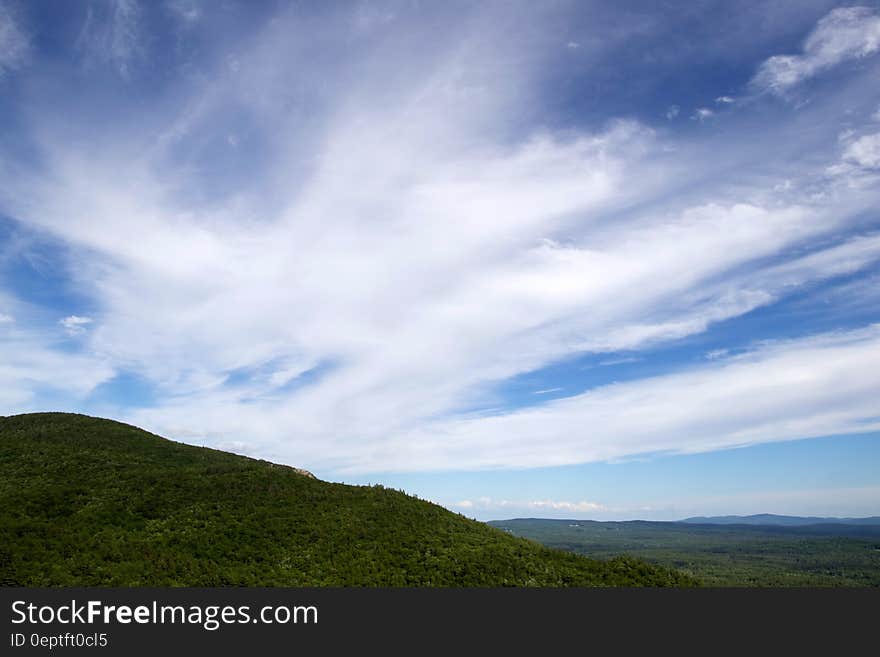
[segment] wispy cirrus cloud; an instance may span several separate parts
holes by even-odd
[[[544,108],[547,64],[560,49],[558,37],[539,18],[525,22],[488,7],[437,19],[360,22],[347,15],[284,11],[238,41],[212,44],[202,68],[147,107],[109,116],[96,107],[70,109],[90,134],[85,146],[57,127],[57,106],[38,97],[25,97],[34,154],[24,162],[0,152],[0,208],[24,227],[52,235],[68,247],[62,258],[74,287],[91,301],[87,316],[66,317],[84,361],[103,364],[89,391],[115,371],[130,371],[148,383],[155,399],[146,408],[120,405],[113,414],[167,435],[218,445],[238,444],[246,435],[250,453],[329,472],[523,467],[588,461],[650,451],[700,450],[873,426],[867,396],[875,392],[869,373],[854,371],[876,356],[872,331],[758,349],[743,361],[717,357],[700,369],[633,383],[603,385],[561,401],[538,395],[536,408],[498,415],[499,386],[514,377],[588,354],[628,353],[697,335],[775,303],[795,291],[872,267],[879,247],[863,217],[878,201],[875,188],[847,189],[826,180],[826,167],[840,159],[840,149],[800,159],[789,151],[805,132],[781,119],[747,138],[714,130],[729,113],[719,113],[689,137],[667,131],[661,103],[654,112],[662,127],[619,116],[565,127],[532,118],[524,108]],[[100,22],[94,13],[81,41],[104,46],[116,71],[136,79],[141,9],[124,2]],[[748,376],[758,381],[815,361],[821,386],[795,385],[802,408],[779,386],[754,399],[740,389]],[[841,359],[862,403],[843,408],[833,381],[835,356]],[[44,378],[20,371],[7,385],[37,391]],[[809,107],[799,115],[823,127],[834,107]],[[34,333],[35,353],[52,352],[52,332]],[[746,422],[743,409],[754,401],[765,411]],[[437,47],[413,50],[420,37]],[[602,47],[583,39],[592,57]]]
[[[779,93],[783,93],[803,81],[840,64],[844,61],[866,57],[877,53],[880,48],[880,15],[873,7],[838,7],[820,20],[815,28],[803,43],[803,53],[796,55],[775,55],[764,62],[752,80],[752,85],[758,89]]]
[[[490,497],[482,497],[472,500],[462,500],[449,504],[451,508],[465,510],[469,512],[506,512],[510,513],[523,512],[539,512],[546,515],[556,516],[560,514],[579,514],[600,513],[608,510],[606,506],[598,503],[584,500],[578,501],[554,500],[524,500],[520,501],[503,499],[494,499]]]
[[[540,467],[605,460],[640,453],[675,452],[692,453],[802,437],[877,431],[880,423],[873,403],[880,391],[880,383],[870,370],[880,365],[880,325],[861,330],[768,344],[734,357],[717,357],[712,363],[688,371],[603,387],[536,407],[488,417],[442,422],[423,428],[419,434],[397,442],[390,451],[375,456],[386,464],[396,460],[402,470],[430,455],[435,468],[446,462],[469,462],[472,467]]]
[[[104,2],[88,4],[85,16],[77,41],[77,45],[87,64],[92,65],[98,62],[112,66],[122,78],[128,78],[133,64],[145,56],[145,46],[141,29],[142,9],[138,0],[108,0]]]
[[[93,322],[93,318],[81,316],[72,315],[59,320],[59,323],[64,329],[69,336],[83,335],[86,331],[86,327]]]
[[[199,0],[166,0],[165,5],[170,13],[187,25],[192,25],[204,17],[204,10],[203,3]]]
[[[28,59],[30,52],[30,38],[21,25],[19,20],[14,14],[10,6],[2,5],[0,9],[0,79],[7,73],[21,67]]]
[[[880,168],[880,133],[875,133],[860,137],[847,146],[842,156],[844,160],[863,168],[872,169]]]
[[[5,323],[0,318],[0,403],[1,413],[46,410],[72,410],[99,385],[112,379],[116,372],[113,366],[103,358],[90,354],[61,351],[53,348],[52,332],[27,329],[7,316],[11,320]]]
[[[834,178],[839,180],[851,187],[859,187],[870,186],[880,180],[880,133],[870,133],[858,135],[853,131],[843,133],[839,139],[842,143],[842,150],[839,160],[827,168],[827,173]]]
[[[864,517],[875,513],[880,486],[855,486],[847,487],[801,488],[785,490],[763,490],[731,493],[723,495],[702,495],[698,498],[678,498],[661,495],[618,506],[585,501],[520,501],[483,497],[456,501],[444,505],[466,515],[473,515],[485,520],[497,520],[528,516],[575,520],[615,520],[646,519],[660,521],[676,521],[699,515],[743,515],[769,513],[784,515],[831,517],[835,516]]]

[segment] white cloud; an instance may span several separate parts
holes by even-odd
[[[703,122],[709,119],[715,115],[714,111],[708,108],[697,108],[691,118],[699,121]]]
[[[677,105],[671,105],[667,110],[665,115],[668,120],[673,120],[679,115],[680,111],[680,107]]]
[[[863,168],[876,168],[880,167],[880,132],[863,136],[849,144],[846,148],[842,156],[844,160]]]
[[[244,455],[250,455],[253,451],[253,446],[246,442],[237,440],[231,440],[227,441],[224,441],[215,445],[216,449]]]
[[[203,8],[201,0],[166,0],[165,6],[170,13],[181,21],[185,25],[196,23],[203,17]]]
[[[570,513],[582,514],[587,513],[594,513],[607,511],[607,507],[599,503],[587,501],[543,500],[526,500],[522,501],[510,500],[499,500],[488,497],[482,497],[475,500],[463,500],[449,504],[451,508],[465,509],[469,511],[476,511],[539,512],[548,516]]]
[[[781,201],[766,194],[782,176],[730,181],[731,162],[755,162],[739,141],[696,147],[664,137],[635,121],[618,121],[586,130],[523,132],[517,110],[534,102],[531,65],[510,53],[507,38],[487,45],[485,30],[450,34],[450,46],[402,56],[394,47],[350,55],[357,62],[309,79],[301,68],[277,66],[317,47],[349,57],[351,35],[282,17],[236,54],[237,76],[219,62],[220,76],[154,108],[147,126],[114,123],[112,130],[96,130],[87,150],[50,131],[57,110],[29,113],[45,166],[31,170],[0,160],[0,209],[23,224],[65,242],[78,291],[91,296],[101,321],[70,324],[86,354],[110,368],[133,371],[155,386],[156,407],[118,410],[115,414],[164,435],[218,445],[247,438],[255,455],[326,472],[535,465],[517,420],[508,442],[490,429],[501,420],[481,416],[473,425],[437,425],[438,419],[469,417],[469,409],[503,406],[494,389],[506,379],[585,353],[632,350],[691,334],[764,305],[795,288],[867,261],[869,246],[796,258],[812,241],[850,230],[852,217],[877,204],[872,196]],[[556,429],[532,444],[566,463],[613,451],[604,416],[597,418],[595,440],[561,418]],[[221,148],[230,133],[263,137],[239,142],[239,153],[259,141],[272,147],[247,159],[267,166],[228,176],[222,186],[203,171],[241,164],[233,148],[205,163],[191,145],[216,137]],[[671,450],[704,445],[693,431],[668,444]],[[772,167],[779,149],[761,142],[761,170]],[[805,176],[800,159],[779,156],[792,179]],[[293,108],[305,100],[318,106],[307,122]],[[253,116],[253,126],[229,125],[229,114]],[[468,446],[454,430],[465,426],[476,438]],[[623,454],[651,445],[621,441]],[[288,385],[310,369],[308,385]],[[13,385],[35,388],[21,377]],[[774,146],[793,142],[782,134]]]
[[[859,188],[873,185],[880,180],[880,142],[880,133],[866,134],[854,140],[853,134],[844,135],[841,140],[845,146],[839,161],[832,165],[827,167],[826,172],[831,178],[842,182],[850,188]]]
[[[793,180],[786,179],[781,182],[774,185],[773,189],[777,192],[788,192],[792,190],[794,186]]]
[[[753,87],[781,94],[803,81],[848,60],[862,58],[876,53],[880,47],[880,16],[874,9],[867,7],[847,7],[834,9],[819,21],[816,27],[803,43],[803,55],[779,55],[771,57],[762,64],[752,81]]]
[[[723,95],[716,98],[715,101],[718,104],[732,104],[736,101],[732,96]]]
[[[274,387],[279,387],[285,385],[306,372],[317,366],[318,362],[307,360],[298,360],[289,359],[279,364],[269,375],[268,379],[270,384]]]
[[[127,412],[127,419],[170,436],[192,432],[218,444],[232,436],[251,435],[264,456],[323,470],[473,466],[470,455],[449,459],[396,446],[417,427],[470,401],[485,399],[493,383],[573,354],[631,349],[701,331],[711,324],[770,302],[779,291],[772,275],[736,292],[706,283],[727,271],[833,229],[844,210],[828,213],[818,208],[702,205],[610,225],[570,222],[573,216],[589,217],[651,188],[649,175],[638,174],[641,157],[653,149],[654,136],[634,124],[618,124],[601,133],[566,140],[545,135],[518,146],[475,156],[437,152],[428,159],[419,142],[394,141],[379,150],[359,132],[330,147],[319,175],[277,223],[243,224],[223,215],[191,220],[164,207],[153,180],[129,168],[128,182],[118,180],[119,165],[102,168],[100,160],[59,159],[57,168],[34,188],[26,181],[12,188],[42,202],[33,213],[22,203],[17,214],[89,250],[79,264],[81,277],[90,277],[104,310],[100,327],[90,332],[89,347],[98,354],[133,368],[156,384],[165,401],[154,409]],[[318,363],[330,361],[338,365],[322,379],[280,399],[270,391]],[[232,390],[222,385],[230,371],[267,365],[264,377]],[[540,240],[578,225],[579,243]],[[822,275],[817,264],[803,267],[799,281]],[[365,228],[360,218],[373,207],[384,211]],[[635,190],[627,185],[628,176],[638,176],[647,184]],[[389,444],[397,455],[382,463]]]
[[[880,235],[874,234],[855,237],[836,245],[752,273],[737,282],[741,287],[762,289],[771,294],[779,294],[787,289],[798,287],[809,281],[818,281],[842,275],[854,273],[880,260]]]
[[[613,365],[630,363],[639,361],[640,359],[636,357],[621,357],[619,358],[614,358],[603,360],[598,363],[599,366],[611,366]]]
[[[471,514],[483,519],[507,519],[515,517],[532,516],[549,518],[612,521],[621,521],[637,519],[664,521],[674,521],[695,516],[742,515],[769,513],[784,515],[834,517],[860,517],[877,515],[877,501],[880,497],[880,486],[760,490],[727,494],[702,494],[697,496],[672,498],[656,495],[647,501],[634,500],[618,505],[609,505],[593,502],[497,500],[487,497],[444,504],[449,508]]]
[[[27,331],[16,325],[7,324],[0,345],[0,415],[40,410],[76,410],[78,401],[93,391],[97,386],[113,377],[115,369],[102,358],[86,354],[75,354],[56,350],[51,346],[55,340],[51,334]],[[47,396],[54,401],[47,404]]]
[[[9,324],[13,322],[14,318],[10,315],[4,313],[0,313],[0,324]]]
[[[142,11],[138,0],[107,0],[106,3],[88,5],[86,17],[77,39],[77,47],[83,53],[87,64],[101,62],[110,65],[124,78],[130,77],[132,64],[145,55],[145,47],[141,33]]]
[[[59,323],[65,330],[71,336],[84,334],[86,330],[86,326],[93,322],[93,318],[72,315],[59,320]]]
[[[579,513],[603,511],[606,508],[602,505],[594,502],[582,501],[575,502],[565,501],[541,500],[527,502],[526,506],[531,509],[573,512]]]
[[[544,389],[534,391],[533,394],[540,395],[547,394],[555,392],[561,391],[565,388],[559,387],[552,388]]]
[[[582,394],[502,415],[436,423],[375,458],[404,469],[410,464],[430,462],[435,469],[448,462],[473,467],[541,467],[613,459],[636,454],[665,452],[694,453],[767,442],[838,434],[877,431],[880,427],[875,408],[880,386],[874,372],[880,365],[880,325],[864,329],[767,344],[752,351],[679,373],[598,388]]]
[[[29,57],[30,49],[30,41],[28,36],[22,29],[8,6],[0,6],[0,79],[7,73],[21,67]]]

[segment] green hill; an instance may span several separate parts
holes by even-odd
[[[599,561],[540,546],[405,494],[378,486],[352,486],[321,481],[288,467],[210,449],[176,443],[125,424],[73,414],[43,413],[0,418],[0,584],[35,586],[325,586],[686,586],[698,583],[687,575],[626,557]]]

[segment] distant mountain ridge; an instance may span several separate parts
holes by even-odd
[[[708,524],[731,525],[736,524],[759,525],[798,526],[825,524],[862,525],[880,525],[880,516],[857,518],[841,517],[808,517],[767,514],[756,514],[754,515],[740,516],[736,515],[704,517],[700,516],[683,519],[677,522],[692,524]]]

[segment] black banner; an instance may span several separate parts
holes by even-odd
[[[46,589],[2,588],[3,655],[91,653],[108,655],[243,654],[273,650],[334,654],[347,650],[417,654],[441,650],[470,655],[476,649],[548,655],[561,651],[621,650],[718,649],[765,650],[771,646],[788,651],[798,648],[840,650],[872,644],[871,630],[880,604],[880,590],[707,589],[702,590],[566,589],[330,589],[326,588],[210,589]]]

